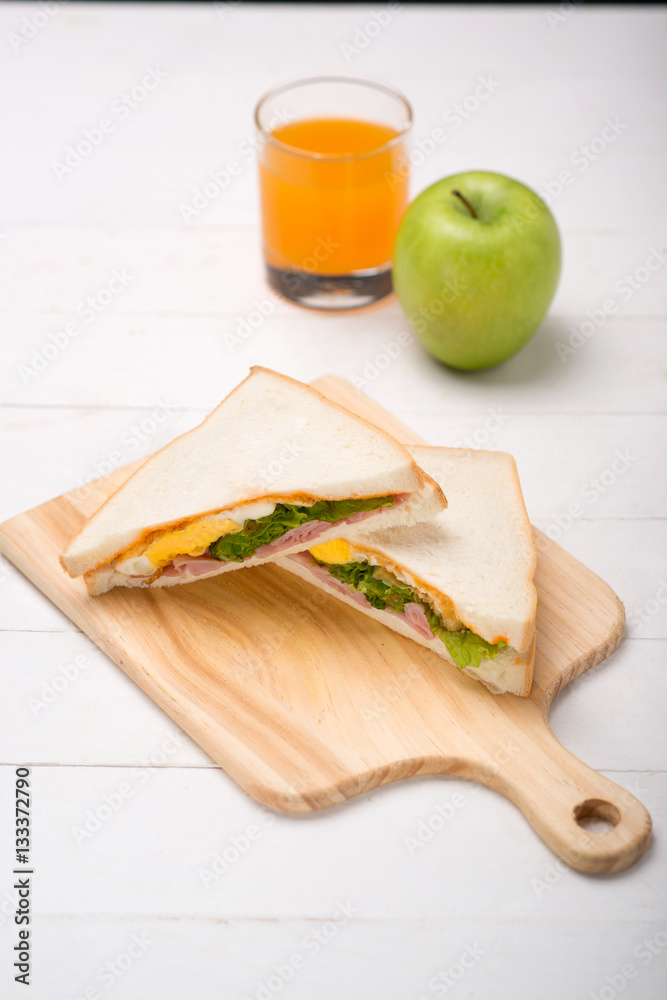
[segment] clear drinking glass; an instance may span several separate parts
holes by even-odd
[[[317,77],[294,81],[274,88],[259,101],[254,114],[260,140],[259,167],[264,256],[269,284],[287,298],[307,307],[331,310],[349,309],[374,303],[391,292],[391,256],[396,232],[408,200],[409,168],[407,141],[412,122],[411,106],[400,93],[381,83],[350,77]]]

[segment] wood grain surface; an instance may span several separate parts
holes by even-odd
[[[344,606],[340,602],[271,565],[185,586],[152,591],[118,590],[94,599],[87,596],[82,580],[69,580],[57,562],[66,540],[131,470],[128,466],[95,483],[93,487],[68,493],[6,522],[0,527],[0,550],[256,799],[275,808],[304,813],[338,803],[373,787],[413,775],[448,773],[476,779],[498,790],[514,802],[553,851],[571,866],[586,872],[621,872],[640,857],[650,840],[651,818],[635,797],[577,760],[553,736],[547,724],[548,705],[563,686],[614,651],[623,636],[624,614],[620,601],[605,583],[538,530],[538,640],[534,686],[529,699],[493,695],[425,649]],[[420,439],[343,379],[332,377],[314,383],[323,392],[391,431],[405,443],[422,443]],[[588,825],[587,816],[607,821],[612,827],[603,831]]]

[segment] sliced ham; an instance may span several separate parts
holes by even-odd
[[[330,575],[327,569],[313,559],[309,552],[306,551],[292,554],[289,558],[298,562],[312,573],[317,578],[323,582],[334,591],[346,595],[361,605],[368,605],[368,602],[364,594],[349,587],[341,581]]]
[[[163,575],[168,577],[181,576],[187,574],[194,577],[210,572],[222,565],[220,561],[208,556],[203,555],[198,557],[184,556],[177,556],[174,561],[163,569]]]
[[[360,511],[348,517],[337,522],[329,522],[317,520],[306,522],[298,527],[291,529],[279,538],[265,545],[260,546],[253,555],[264,558],[276,555],[296,544],[309,543],[328,530],[346,524],[353,524],[367,519],[381,512],[384,508],[380,507],[369,511]],[[394,499],[394,507],[399,505],[407,499],[407,494],[399,494]]]
[[[345,584],[330,575],[327,569],[322,565],[315,561],[308,551],[304,551],[292,554],[289,558],[297,562],[305,568],[309,569],[312,574],[321,581],[325,582],[335,590],[341,593],[345,593],[348,589]]]
[[[362,606],[371,606],[364,594],[359,591],[347,587],[343,584],[344,589],[348,597],[357,603]]]
[[[308,552],[299,552],[288,557],[309,570],[314,576],[336,592],[344,594],[362,606],[373,607],[363,593],[347,585],[330,574],[326,567],[316,562]],[[415,630],[421,637],[431,641],[435,639],[435,635],[429,625],[423,605],[417,602],[412,602],[406,605],[404,612],[396,612],[389,608],[385,609],[387,613],[401,617],[405,623]]]
[[[424,606],[416,602],[406,604],[403,614],[406,624],[408,624],[424,638],[430,640],[436,639],[426,617]]]
[[[267,544],[260,546],[255,550],[254,555],[260,558],[264,558],[278,554],[293,545],[312,541],[332,526],[328,521],[312,520],[288,531],[282,536]]]

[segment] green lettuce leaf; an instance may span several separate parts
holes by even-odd
[[[308,514],[307,520],[321,520],[333,523],[346,518],[358,512],[374,510],[382,506],[393,506],[394,501],[392,496],[332,501],[319,501],[309,507],[302,507],[298,509]]]
[[[378,610],[390,609],[397,612],[403,612],[408,603],[419,603],[424,607],[427,620],[434,634],[445,643],[450,656],[459,669],[466,667],[479,667],[483,658],[491,659],[508,644],[502,641],[496,644],[490,644],[469,629],[451,631],[446,628],[439,613],[429,604],[417,596],[411,588],[387,583],[375,577],[375,567],[366,562],[352,562],[344,564],[322,564],[332,576],[350,587],[363,593],[371,605]]]
[[[275,509],[270,515],[254,520],[246,521],[241,531],[236,533],[222,536],[210,545],[210,553],[213,558],[223,561],[232,561],[241,562],[253,555],[258,548],[279,538],[288,531],[299,526],[308,521],[319,520],[335,523],[360,511],[374,510],[380,507],[393,505],[393,496],[384,496],[371,498],[330,501],[319,501],[309,507],[278,503]]]
[[[402,587],[394,586],[374,577],[374,567],[365,562],[352,562],[345,564],[324,564],[332,576],[356,590],[362,592],[373,607],[381,611],[388,607],[392,610],[400,612],[404,611],[405,605],[415,601],[415,595],[409,587]]]
[[[491,644],[475,633],[468,629],[452,631],[446,629],[441,618],[431,606],[424,603],[426,617],[433,632],[444,642],[451,657],[455,664],[461,669],[465,667],[479,667],[482,659],[493,659],[501,649],[506,648],[507,644],[503,641],[496,644]]]
[[[481,637],[470,630],[465,629],[457,632],[446,632],[441,637],[444,642],[453,661],[459,668],[470,667],[479,668],[482,659],[493,659],[501,649],[506,648],[507,644],[503,641],[493,644],[488,643]]]

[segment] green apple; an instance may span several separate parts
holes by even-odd
[[[536,331],[550,305],[558,283],[561,265],[560,234],[550,210],[534,191],[512,178],[492,172],[473,171],[445,177],[421,193],[407,210],[399,229],[394,251],[393,282],[399,301],[414,331],[427,350],[439,360],[455,368],[471,370],[495,366],[515,354]]]

